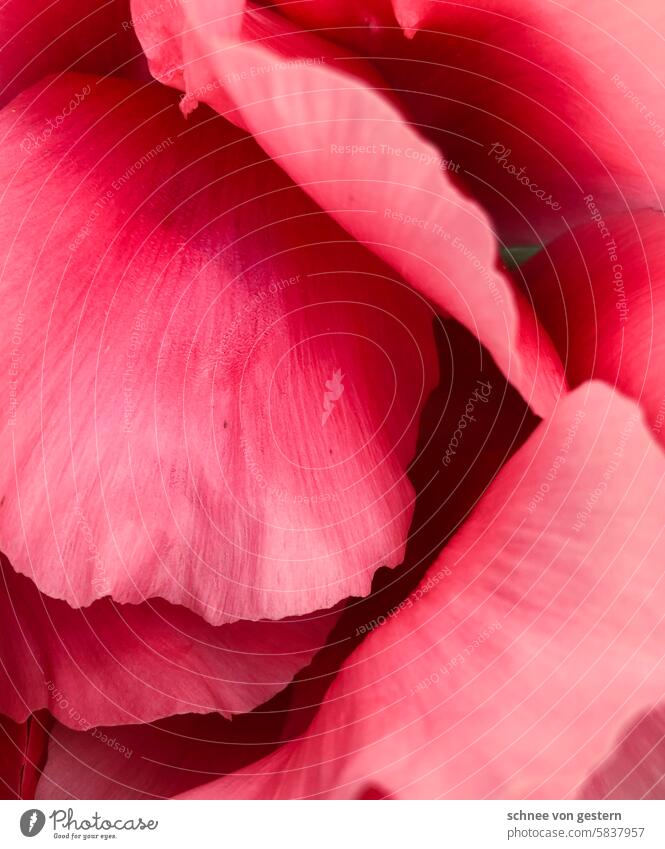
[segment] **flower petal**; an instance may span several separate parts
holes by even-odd
[[[262,797],[362,797],[372,787],[382,795],[423,798],[562,798],[576,793],[592,769],[608,753],[620,728],[661,698],[665,686],[663,588],[665,457],[642,423],[636,406],[603,384],[591,382],[566,396],[549,422],[541,424],[493,482],[474,513],[425,577],[418,596],[387,624],[373,631],[345,664],[306,734],[258,763],[188,794],[196,798]]]
[[[265,9],[248,8],[240,35],[231,39],[216,6],[205,0],[184,4],[156,29],[146,15],[156,0],[138,0],[133,5],[138,34],[156,78],[185,91],[183,108],[187,113],[202,100],[249,129],[264,149],[324,208],[354,236],[394,268],[419,291],[474,332],[489,349],[502,370],[541,416],[551,411],[561,383],[560,363],[526,303],[512,288],[498,266],[494,236],[483,211],[459,192],[441,169],[441,154],[409,125],[394,105],[377,88],[381,83],[368,65],[307,32],[293,30],[293,26]]]
[[[6,717],[0,715],[0,799],[33,799],[35,793],[41,770],[46,760],[48,747],[48,732],[52,721],[45,712],[38,715],[28,717],[25,722],[17,723]]]
[[[155,596],[186,606],[216,625],[238,619],[282,618],[334,606],[341,598],[367,593],[376,568],[401,563],[414,499],[405,471],[414,453],[419,412],[438,376],[431,310],[424,300],[323,214],[241,131],[210,113],[186,124],[167,89],[73,75],[38,95],[26,92],[2,116],[8,136],[2,175],[3,305],[0,345],[9,369],[9,419],[2,422],[0,441],[7,462],[0,478],[0,545],[17,571],[31,577],[43,593],[82,607],[105,595],[133,604]],[[47,137],[36,135],[45,115],[57,114],[64,104],[74,103],[67,118]]]
[[[172,714],[219,712],[227,717],[254,709],[287,685],[299,670],[306,666],[324,642],[338,615],[334,610],[296,620],[240,622],[214,627],[183,607],[176,607],[160,599],[136,605],[118,605],[107,598],[96,601],[87,609],[74,609],[65,602],[42,595],[30,580],[15,573],[4,560],[0,588],[0,614],[5,627],[5,638],[0,646],[0,711],[20,722],[37,709],[46,708],[60,723],[76,730],[88,730],[91,726],[149,722]]]
[[[135,76],[145,72],[145,62],[135,35],[127,0],[5,0],[0,11],[0,107],[4,105],[22,90],[52,72],[82,71],[101,74],[112,73],[124,76]]]
[[[582,790],[582,797],[590,799],[665,799],[665,719],[661,708],[649,712],[628,728],[617,744],[616,748],[592,775]]]
[[[585,219],[584,194],[594,193],[610,215],[630,207],[662,206],[665,196],[662,159],[665,136],[665,50],[665,8],[652,0],[637,0],[628,5],[616,0],[569,0],[535,3],[525,0],[471,0],[462,4],[423,0],[393,0],[393,11],[405,33],[398,34],[385,2],[368,27],[356,9],[343,2],[333,16],[325,2],[279,2],[281,12],[368,56],[413,119],[438,146],[475,197],[490,211],[497,228],[508,244],[536,244]]]
[[[252,713],[234,717],[233,723],[224,723],[214,716],[180,716],[154,724],[106,728],[84,732],[56,726],[38,795],[43,798],[135,798],[145,796],[170,797],[258,760],[279,743],[303,732],[342,664],[364,635],[401,613],[446,538],[460,526],[494,475],[538,423],[516,391],[507,383],[477,339],[451,319],[440,326],[441,372],[454,374],[452,382],[443,381],[429,399],[421,420],[417,459],[409,473],[418,494],[404,563],[397,570],[381,570],[374,578],[371,595],[347,604],[324,648],[284,691]],[[487,386],[488,395],[475,394],[476,388]]]
[[[510,244],[537,244],[586,219],[584,196],[593,193],[609,215],[633,207],[661,207],[665,199],[665,184],[662,162],[665,133],[665,50],[665,6],[646,0],[625,4],[617,0],[569,0],[535,3],[525,0],[475,0],[462,4],[397,0],[397,16],[406,24],[412,40],[395,51],[393,39],[378,67],[408,105],[414,120],[431,127],[446,156],[461,165],[465,183],[490,212],[503,239]]]
[[[114,799],[169,798],[256,760],[274,747],[273,741],[278,740],[286,705],[278,698],[262,708],[228,722],[217,715],[186,715],[169,718],[153,724],[92,728],[86,732],[75,731],[58,724],[52,729],[46,761],[37,787],[36,799]]]
[[[573,386],[593,377],[615,385],[641,403],[654,433],[662,442],[665,438],[665,295],[665,216],[652,210],[604,218],[604,209],[588,196],[589,212],[595,220],[559,238],[521,269],[537,308],[565,363],[568,380]]]

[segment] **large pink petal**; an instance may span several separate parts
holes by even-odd
[[[442,322],[440,345],[442,374],[452,373],[452,383],[444,381],[431,396],[422,415],[418,455],[409,473],[418,494],[404,562],[397,570],[380,570],[374,578],[371,595],[349,603],[324,648],[288,689],[292,696],[285,735],[297,736],[305,730],[340,667],[367,634],[399,613],[441,551],[442,547],[466,521],[491,481],[537,426],[538,421],[475,338],[455,321]]]
[[[452,382],[444,381],[431,396],[421,419],[418,458],[409,473],[418,494],[404,563],[396,570],[381,570],[375,577],[371,595],[347,604],[324,648],[287,688],[262,707],[224,723],[214,716],[181,716],[154,724],[108,728],[85,732],[59,727],[54,728],[39,796],[53,798],[134,798],[145,795],[172,796],[260,759],[277,743],[304,731],[344,660],[369,631],[398,614],[402,600],[414,590],[445,539],[462,523],[487,484],[537,423],[522,400],[506,381],[476,339],[453,320],[441,325],[441,373],[452,373]],[[474,394],[480,381],[492,391],[480,401]],[[455,433],[465,412],[470,416],[462,435]],[[450,447],[448,460],[441,462]]]
[[[589,213],[595,220],[557,239],[521,270],[539,311],[565,363],[567,376],[573,386],[595,376],[618,386],[622,391],[640,401],[655,434],[663,441],[665,418],[665,216],[650,210],[606,218],[603,207],[589,199]]]
[[[426,302],[321,212],[246,135],[210,112],[186,124],[167,88],[73,75],[34,98],[29,90],[1,115],[6,150],[2,170],[2,356],[9,365],[9,411],[0,435],[5,462],[0,483],[0,546],[16,570],[33,578],[42,592],[81,607],[104,595],[131,604],[156,595],[191,608],[215,625],[237,619],[282,618],[332,606],[342,598],[367,593],[375,569],[401,562],[413,504],[412,488],[404,472],[414,453],[419,411],[438,375],[430,309]],[[38,136],[45,115],[57,114],[64,104],[77,104],[49,136]],[[23,143],[31,134],[38,140],[28,150]]]
[[[592,769],[608,753],[624,724],[662,698],[665,688],[663,587],[665,459],[641,421],[637,406],[603,384],[591,382],[568,395],[549,422],[543,422],[493,482],[471,518],[431,568],[420,587],[388,623],[372,631],[359,649],[349,658],[306,734],[253,766],[192,792],[195,797],[356,797],[371,794],[404,797],[565,797],[575,794]]]
[[[457,190],[442,170],[440,152],[408,124],[391,100],[376,88],[382,84],[369,65],[309,33],[295,30],[270,11],[249,8],[240,35],[232,38],[216,4],[201,0],[180,5],[159,27],[152,26],[147,13],[156,0],[138,0],[132,5],[139,35],[156,78],[185,91],[182,107],[187,113],[203,100],[250,130],[265,150],[319,203],[353,235],[391,265],[419,291],[478,335],[504,372],[539,414],[550,412],[560,385],[560,365],[545,335],[534,320],[526,301],[516,294],[497,265],[496,243],[484,212]]]
[[[123,76],[134,76],[144,72],[144,63],[131,19],[128,0],[5,0],[0,11],[0,103],[2,106],[22,90],[52,72],[82,71],[98,73],[114,73]]]
[[[454,164],[461,179],[492,214],[499,232],[511,243],[534,244],[586,218],[584,195],[593,193],[609,214],[630,207],[662,206],[665,195],[662,161],[665,139],[665,5],[651,0],[636,0],[627,5],[619,0],[470,0],[461,4],[432,0],[393,0],[394,12],[405,33],[397,33],[385,2],[368,27],[356,10],[365,4],[342,4],[333,16],[326,2],[279,3],[282,12],[369,56],[414,120]]]
[[[286,686],[300,669],[306,666],[324,642],[338,614],[334,612],[314,614],[299,620],[240,622],[214,627],[188,610],[157,599],[137,605],[119,605],[104,597],[86,609],[74,609],[65,602],[42,595],[30,580],[15,573],[4,560],[0,575],[0,617],[5,627],[0,652],[0,711],[19,722],[38,709],[46,707],[59,722],[80,732],[93,726],[148,722],[173,714],[219,712],[227,717],[252,710]]]

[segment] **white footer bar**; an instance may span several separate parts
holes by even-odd
[[[665,802],[476,802],[472,801],[418,802],[341,802],[307,801],[298,802],[160,801],[0,802],[0,847],[23,847],[88,845],[122,847],[181,847],[185,849],[260,849],[419,849],[437,848],[478,849],[552,847],[606,847],[636,847],[640,849],[665,848]]]

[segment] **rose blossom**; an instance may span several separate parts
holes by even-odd
[[[4,53],[0,118],[3,332],[6,414],[0,426],[5,462],[0,497],[2,644],[2,778],[9,797],[372,798],[545,798],[661,795],[662,603],[665,392],[659,370],[663,223],[663,13],[658,4],[477,2],[191,2],[59,3],[48,6],[10,2],[3,11]],[[540,247],[529,263],[509,271],[500,248]]]

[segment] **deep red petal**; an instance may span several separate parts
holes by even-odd
[[[665,436],[665,216],[650,210],[605,218],[603,208],[589,198],[589,213],[595,220],[558,239],[521,269],[528,288],[565,364],[568,379],[573,386],[593,377],[605,380],[640,402],[654,433],[663,442]]]
[[[30,799],[34,798],[40,774],[47,757],[49,731],[52,721],[45,711],[37,715],[28,717],[26,721],[18,723],[5,716],[0,715],[0,799]]]
[[[4,105],[17,94],[46,75],[55,72],[81,71],[100,74],[109,73],[130,77],[145,74],[145,62],[135,35],[128,0],[5,0],[0,11],[0,106]]]
[[[42,799],[114,799],[168,798],[254,761],[271,749],[280,738],[281,725],[288,705],[281,695],[262,708],[228,722],[217,715],[186,715],[169,718],[153,724],[93,728],[86,732],[72,730],[56,724],[50,734],[47,759],[35,795]]]

